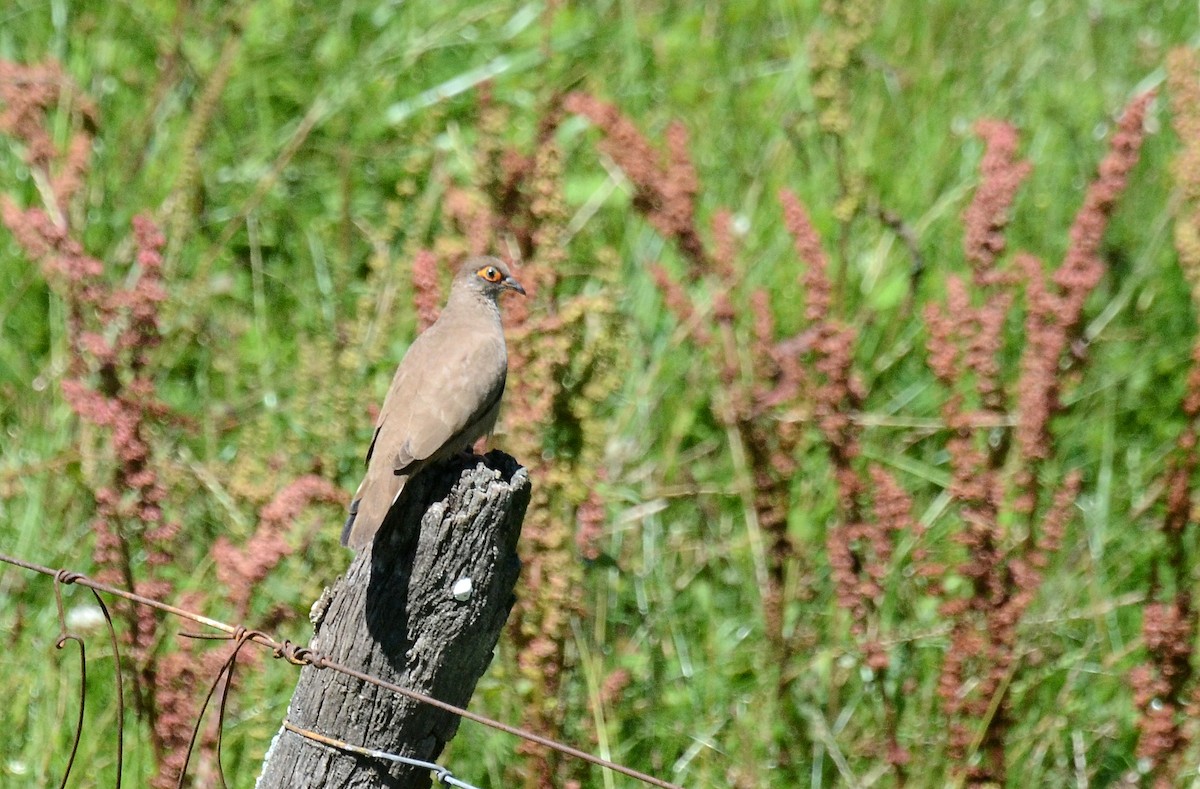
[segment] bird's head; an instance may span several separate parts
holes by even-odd
[[[460,269],[456,278],[455,287],[463,287],[496,300],[502,292],[510,290],[525,295],[525,289],[512,275],[507,265],[502,261],[493,257],[474,257],[466,261]]]

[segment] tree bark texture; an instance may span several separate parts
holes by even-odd
[[[512,607],[519,566],[515,547],[531,492],[527,472],[509,456],[495,451],[484,458],[466,458],[428,469],[409,481],[378,533],[371,549],[358,553],[347,572],[314,606],[312,648],[330,660],[461,707],[467,706],[477,682],[489,664],[500,633]],[[305,666],[302,671],[286,717],[295,726],[356,745],[433,762],[458,729],[458,717],[335,671]],[[257,787],[261,789],[320,787],[364,787],[423,788],[431,786],[430,771],[346,752],[281,728],[267,755]],[[471,582],[471,596],[460,600],[465,578]]]

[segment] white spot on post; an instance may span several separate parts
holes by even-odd
[[[452,588],[451,593],[453,599],[460,602],[464,602],[470,599],[473,593],[473,581],[468,577],[464,577],[455,582]]]

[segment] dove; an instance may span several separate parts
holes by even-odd
[[[399,365],[384,400],[366,456],[367,471],[352,500],[341,538],[342,544],[358,551],[372,544],[375,535],[409,479],[426,467],[470,449],[479,438],[491,433],[496,421],[507,376],[507,354],[498,301],[500,294],[510,290],[525,295],[525,290],[502,261],[491,257],[477,257],[465,261],[454,278],[447,303],[437,320],[414,340]]]

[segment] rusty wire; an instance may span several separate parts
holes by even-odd
[[[86,704],[86,648],[82,637],[68,631],[61,589],[62,585],[74,583],[82,579],[82,575],[64,570],[51,573],[54,580],[54,590],[60,633],[55,645],[56,649],[62,650],[68,640],[78,644],[80,651],[80,704],[77,724],[70,754],[59,789],[63,789],[67,786],[82,737]],[[95,588],[90,589],[106,621],[114,658],[114,670],[117,694],[117,747],[115,788],[120,789],[122,780],[124,707],[119,644],[111,613]]]
[[[82,638],[68,631],[61,592],[61,585],[64,581],[64,574],[60,572],[54,577],[54,588],[60,632],[59,637],[55,644],[56,649],[62,650],[68,641],[73,641],[79,645],[80,675],[80,700],[79,713],[72,747],[59,789],[64,789],[67,785],[81,739],[84,722],[86,702],[86,647]]]
[[[431,706],[566,755],[624,775],[661,789],[684,789],[678,785],[597,756],[530,731],[489,718],[332,661],[312,649],[285,640],[279,641],[264,633],[233,625],[113,586],[96,581],[82,574],[55,569],[0,553],[0,561],[55,578],[56,585],[74,583],[91,589],[98,599],[100,591],[192,621],[225,633],[227,638],[236,642],[234,649],[219,673],[205,701],[205,709],[223,676],[228,674],[220,703],[219,722],[223,721],[225,700],[237,655],[245,643],[253,643],[271,650],[275,658],[285,660],[294,665],[310,665],[317,669],[329,669],[394,692],[409,699]],[[82,708],[79,729],[72,753],[72,761],[82,729]],[[117,658],[118,698],[120,704],[120,662]],[[120,751],[122,720],[118,717],[118,747]],[[120,752],[118,756],[118,789],[120,785]],[[197,721],[193,742],[198,734],[201,721]],[[107,610],[101,602],[106,619],[111,623]],[[65,620],[61,622],[65,634]],[[62,609],[59,597],[60,617]]]
[[[216,677],[200,709],[185,755],[185,759],[177,781],[177,789],[183,789],[188,766],[198,737],[205,712],[215,692],[220,686],[221,692],[218,710],[216,757],[217,771],[221,786],[227,789],[227,783],[224,776],[221,755],[226,705],[238,654],[254,635],[266,635],[239,626],[229,638],[236,642],[229,656],[219,669]],[[185,633],[180,636],[192,638],[209,638],[207,634]]]

